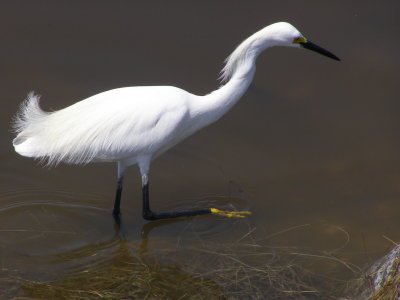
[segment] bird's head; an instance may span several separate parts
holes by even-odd
[[[260,33],[266,37],[268,37],[268,40],[264,40],[268,43],[268,46],[281,46],[298,47],[308,49],[316,52],[336,60],[341,61],[338,57],[332,53],[322,48],[311,42],[305,37],[292,25],[288,23],[284,22],[278,22],[280,23],[275,23],[264,28]]]

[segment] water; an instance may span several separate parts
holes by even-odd
[[[35,1],[2,3],[0,23],[2,83],[0,201],[0,265],[2,278],[19,278],[38,281],[61,278],[90,267],[118,261],[122,240],[135,259],[144,254],[162,263],[178,265],[185,271],[191,259],[194,265],[207,265],[208,256],[197,255],[195,250],[232,245],[232,251],[250,243],[277,249],[295,248],[309,254],[332,253],[345,262],[361,268],[383,255],[400,239],[398,219],[400,188],[398,73],[400,43],[397,38],[399,25],[399,3],[394,1],[383,5],[373,1],[364,1],[362,6],[356,3],[340,3],[261,1],[242,3],[203,1],[199,3],[111,3],[104,1],[76,5],[66,2]],[[270,49],[258,59],[256,78],[243,99],[220,121],[189,138],[156,160],[152,166],[152,204],[157,211],[211,206],[252,210],[253,215],[244,221],[206,217],[151,224],[141,219],[140,182],[135,166],[128,171],[122,200],[123,222],[121,229],[116,228],[110,214],[113,202],[116,172],[115,165],[61,166],[48,170],[13,152],[9,122],[27,93],[33,89],[43,95],[42,107],[49,110],[61,108],[104,90],[131,85],[175,85],[197,94],[204,94],[218,88],[217,78],[224,59],[242,39],[266,25],[281,20],[290,21],[312,41],[330,50],[343,60],[339,63],[310,52],[290,49]],[[314,260],[312,270],[322,270],[339,281],[357,276],[339,263],[328,269],[324,260]],[[17,293],[19,284],[5,279],[1,296],[6,298]],[[251,261],[252,266],[264,266],[267,260],[263,257]]]

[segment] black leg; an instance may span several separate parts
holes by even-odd
[[[145,182],[142,187],[143,201],[143,218],[147,220],[154,220],[167,219],[181,217],[185,217],[192,216],[209,214],[213,213],[212,209],[202,209],[200,210],[186,211],[168,212],[158,213],[151,211],[150,207],[149,198],[149,184],[147,178],[146,178]]]
[[[180,217],[185,217],[201,215],[212,214],[219,215],[230,218],[243,218],[247,215],[250,215],[251,213],[247,211],[225,211],[214,208],[201,209],[199,210],[184,211],[168,212],[158,213],[151,211],[150,207],[149,198],[149,182],[147,174],[142,175],[142,184],[143,206],[143,210],[142,214],[144,219],[149,220],[153,220],[168,219]]]
[[[120,215],[120,206],[122,190],[123,182],[123,176],[121,176],[118,178],[117,185],[116,194],[114,206],[113,211],[113,215],[116,220],[119,221]]]

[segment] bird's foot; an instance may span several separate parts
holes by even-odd
[[[211,213],[214,214],[219,215],[230,218],[244,218],[247,216],[253,214],[249,211],[227,211],[221,210],[214,208],[210,208]]]

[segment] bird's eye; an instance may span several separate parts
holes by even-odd
[[[307,41],[308,40],[304,37],[296,37],[298,38],[294,38],[293,42],[292,42],[293,44],[306,43]]]

